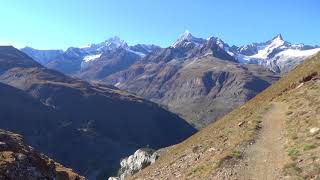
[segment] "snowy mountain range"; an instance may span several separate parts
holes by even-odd
[[[105,71],[106,67],[108,70],[113,68],[117,70],[120,70],[129,66],[134,62],[142,58],[152,51],[161,47],[154,45],[137,44],[133,46],[129,46],[126,42],[115,36],[115,37],[110,38],[103,42],[95,44],[91,44],[81,47],[71,47],[64,51],[60,50],[39,50],[27,47],[20,50],[27,54],[35,60],[39,62],[43,65],[49,68],[54,69],[66,74],[73,75],[77,74],[78,75],[84,74],[84,76],[93,76],[91,77],[84,77],[84,79],[94,79],[99,76],[100,71]]]
[[[205,46],[208,42],[212,41],[236,60],[240,63],[245,64],[260,64],[277,73],[285,73],[292,69],[297,65],[307,58],[315,54],[320,51],[320,47],[301,44],[293,44],[284,40],[281,34],[278,35],[266,42],[260,43],[254,43],[238,47],[236,46],[230,46],[222,40],[216,37],[211,37],[207,39],[200,38],[194,37],[189,31],[185,31],[171,47],[174,48],[184,47],[201,48]]]
[[[211,52],[207,52],[209,46],[214,45],[218,47],[219,53],[226,57],[226,53],[236,61],[243,64],[259,64],[264,66],[277,73],[286,73],[304,60],[320,51],[320,47],[301,44],[293,44],[284,40],[281,34],[278,35],[268,41],[260,43],[254,43],[238,47],[236,46],[230,46],[218,37],[211,37],[206,39],[195,37],[188,31],[186,31],[168,48],[184,50],[185,58],[204,55]],[[89,69],[97,69],[96,64],[100,66],[105,63],[110,64],[110,61],[117,59],[118,64],[123,61],[120,59],[125,57],[127,62],[125,66],[121,65],[121,69],[128,67],[134,62],[143,58],[155,50],[160,49],[160,47],[155,45],[149,45],[141,44],[130,46],[123,40],[118,37],[112,37],[103,42],[95,44],[90,44],[83,47],[69,47],[66,51],[58,50],[38,50],[28,47],[21,49],[24,52],[40,63],[50,68],[55,69],[67,74],[80,74]],[[120,50],[124,53],[122,57],[118,57]],[[89,80],[96,77],[90,77]]]
[[[313,46],[301,44],[292,44],[284,40],[281,34],[279,34],[271,40],[264,43],[255,43],[243,46],[237,48],[233,48],[233,54],[238,61],[242,63],[255,64],[255,63],[263,65],[267,67],[273,71],[279,73],[286,73],[300,63],[305,59],[315,54],[320,51],[320,46]]]

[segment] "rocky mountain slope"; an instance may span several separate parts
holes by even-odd
[[[117,167],[121,158],[133,153],[137,149],[144,147],[150,147],[156,149],[178,143],[195,132],[194,128],[176,115],[163,109],[156,104],[120,90],[114,87],[97,84],[91,84],[78,79],[71,78],[55,71],[45,68],[20,51],[12,47],[0,47],[0,82],[5,84],[1,96],[5,101],[1,101],[0,116],[8,118],[0,120],[0,127],[6,129],[23,134],[33,146],[90,178],[101,176],[105,177]],[[15,94],[21,94],[21,98],[15,98]],[[9,93],[18,92],[11,95]]]
[[[171,47],[157,50],[152,52],[141,60],[135,63],[127,69],[111,75],[103,81],[110,84],[114,84],[119,88],[134,93],[158,103],[165,105],[172,111],[179,114],[197,127],[203,127],[230,111],[234,108],[244,103],[266,88],[274,81],[278,79],[277,75],[261,66],[257,65],[244,65],[237,62],[235,58],[230,55],[225,50],[226,46],[224,42],[218,38],[212,37],[207,40],[194,37],[188,32],[180,37]]]
[[[317,55],[306,61],[290,72],[270,87],[245,104],[236,109],[216,122],[205,128],[185,141],[171,148],[153,164],[129,179],[266,179],[319,179],[320,151],[320,119],[319,115],[320,103],[320,99],[318,95],[320,90],[320,54]]]
[[[27,145],[21,135],[15,134],[11,132],[0,130],[0,179],[25,180],[46,179],[69,180],[80,180],[85,178],[77,174],[70,169],[64,167],[60,164],[54,161],[48,157],[38,152],[31,147]]]

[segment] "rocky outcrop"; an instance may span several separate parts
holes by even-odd
[[[61,180],[84,180],[85,178],[81,176],[76,173],[71,169],[65,167],[46,156],[38,152],[31,147],[25,144],[24,140],[21,135],[15,134],[11,132],[0,130],[0,179],[24,180],[47,179],[54,180],[52,179]]]
[[[107,180],[125,180],[127,176],[128,177],[138,172],[156,161],[159,156],[159,154],[153,150],[152,149],[144,148],[145,149],[140,149],[138,150],[132,155],[120,161],[121,168],[119,171],[119,176],[117,177],[109,177],[109,179]]]

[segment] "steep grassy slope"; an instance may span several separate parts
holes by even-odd
[[[319,118],[320,100],[319,96],[320,88],[320,53],[293,70],[269,88],[254,98],[244,105],[238,108],[180,144],[173,147],[154,164],[134,176],[133,179],[163,179],[167,178],[172,179],[257,179],[261,176],[269,172],[268,177],[278,179],[284,177],[298,179],[315,179],[319,178],[320,170],[320,147],[319,140],[320,116]],[[254,153],[261,152],[266,152],[266,156],[257,157]],[[271,159],[264,159],[271,155]],[[275,138],[278,140],[273,140],[269,138]],[[255,168],[250,170],[250,166]],[[274,167],[280,167],[275,170]]]
[[[0,85],[0,95],[1,99],[0,108],[0,128],[17,132],[25,136],[29,143],[50,156],[75,169],[82,174],[93,178],[102,173],[111,173],[118,164],[120,159],[132,153],[137,149],[143,147],[160,148],[180,142],[194,133],[195,129],[178,116],[160,107],[156,104],[125,92],[113,87],[96,84],[91,84],[78,79],[71,78],[55,71],[46,69],[21,52],[11,47],[0,47],[0,82],[10,86]]]

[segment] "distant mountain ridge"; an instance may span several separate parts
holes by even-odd
[[[115,37],[110,38],[103,42],[95,44],[90,44],[83,47],[69,47],[66,51],[56,50],[38,50],[28,47],[20,49],[40,63],[45,66],[51,69],[57,70],[63,73],[68,74],[74,75],[76,74],[87,79],[96,79],[99,77],[99,73],[105,74],[104,71],[113,71],[113,69],[120,70],[124,69],[131,65],[135,61],[140,59],[145,56],[152,51],[161,47],[154,45],[137,44],[133,46],[129,46],[126,42],[115,36]],[[97,66],[102,69],[97,70]]]
[[[154,50],[159,50],[160,46],[139,44],[130,47],[126,42],[115,36],[103,42],[95,44],[90,44],[83,47],[69,47],[66,51],[58,50],[38,50],[28,47],[21,49],[24,52],[43,65],[67,74],[77,75],[78,76],[85,79],[101,79],[101,76],[107,76],[113,73],[127,68],[135,62],[142,59]],[[192,49],[196,46],[199,47],[209,43],[215,43],[216,45],[221,47],[221,53],[227,54],[237,61],[244,64],[257,64],[262,65],[277,73],[283,74],[294,68],[295,66],[299,64],[305,59],[320,51],[320,47],[301,44],[293,44],[284,40],[281,34],[279,34],[268,41],[260,43],[254,43],[238,47],[236,46],[230,46],[218,37],[211,37],[206,39],[195,37],[188,31],[184,32],[169,48],[184,48],[185,50]],[[205,46],[203,49],[189,53],[189,55],[202,55],[205,51]],[[127,56],[116,56],[117,53],[122,53],[126,51]],[[96,75],[96,72],[102,71],[101,75]],[[97,66],[104,67],[97,70]],[[111,73],[102,73],[106,70]]]
[[[270,40],[266,42],[262,43],[255,43],[238,47],[233,47],[232,52],[237,60],[242,63],[260,64],[266,67],[275,72],[280,73],[286,73],[302,62],[304,60],[320,51],[320,46],[313,46],[301,44],[292,44],[284,40],[281,33]]]
[[[137,149],[144,147],[149,147],[157,149],[178,143],[197,131],[178,116],[162,108],[156,104],[129,93],[120,90],[112,86],[108,86],[96,83],[89,83],[79,79],[69,77],[56,71],[47,69],[22,52],[10,46],[0,47],[0,94],[2,100],[0,104],[0,128],[5,129],[23,134],[32,145],[43,152],[76,170],[87,177],[95,178],[100,175],[111,175],[117,167],[120,159],[132,153]]]
[[[319,46],[311,46],[286,42],[280,34],[268,41],[261,43],[254,43],[238,47],[229,45],[218,37],[200,38],[194,36],[187,30],[170,46],[166,48],[162,48],[155,46],[142,46],[145,50],[143,55],[138,54],[143,50],[138,50],[133,47],[128,47],[126,43],[118,38],[114,38],[98,45],[90,45],[83,49],[77,48],[69,49],[59,58],[46,66],[89,81],[93,80],[112,85],[166,106],[172,111],[177,113],[194,124],[198,127],[203,127],[231,110],[247,101],[263,90],[285,73],[292,69],[297,65],[320,50]],[[113,44],[111,48],[101,53],[99,49],[107,44]]]
[[[177,113],[199,128],[204,127],[218,118],[231,110],[235,107],[244,103],[266,88],[274,81],[278,79],[277,75],[263,67],[258,65],[251,65],[241,64],[225,50],[229,47],[221,39],[213,37],[206,39],[196,38],[192,36],[190,32],[186,32],[171,46],[167,48],[162,48],[152,52],[126,69],[110,75],[100,81],[110,84],[114,84],[119,88],[146,98],[166,106],[172,111]]]
[[[33,59],[40,63],[40,64],[44,65],[48,64],[51,60],[60,55],[63,54],[63,50],[37,50],[27,46],[23,48],[20,50],[27,54]]]

